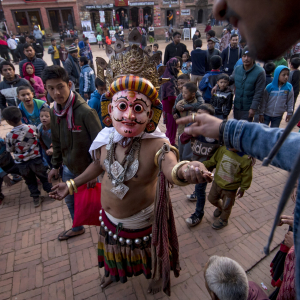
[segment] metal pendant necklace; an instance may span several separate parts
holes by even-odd
[[[130,150],[125,151],[128,153],[120,164],[115,158],[115,151],[118,143],[114,144],[114,133],[111,133],[109,143],[106,145],[107,155],[106,159],[104,161],[104,165],[107,172],[108,176],[112,183],[113,187],[110,192],[114,193],[121,201],[124,197],[130,188],[122,182],[127,181],[133,178],[136,174],[138,170],[139,166],[139,155],[141,146],[141,142],[143,135],[139,137],[133,139]]]

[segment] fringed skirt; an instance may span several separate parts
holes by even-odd
[[[102,215],[98,246],[98,260],[100,268],[105,267],[105,276],[107,277],[111,276],[112,281],[124,283],[127,282],[127,277],[137,276],[143,274],[144,274],[147,279],[151,279],[151,246],[152,226],[138,230],[127,230],[123,228],[121,229],[110,222],[103,211]]]

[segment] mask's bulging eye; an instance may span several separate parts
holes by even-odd
[[[144,110],[143,106],[139,104],[136,104],[134,107],[134,111],[137,113],[142,113]]]
[[[117,106],[120,111],[125,111],[126,110],[128,105],[126,104],[128,103],[122,102],[117,105]]]

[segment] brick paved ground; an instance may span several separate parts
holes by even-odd
[[[162,292],[152,297],[146,294],[148,282],[143,276],[131,279],[125,284],[113,284],[102,293],[99,284],[103,271],[98,269],[96,252],[98,227],[86,226],[86,234],[63,242],[58,242],[57,237],[60,232],[71,228],[71,221],[67,207],[64,202],[54,201],[46,197],[41,207],[35,209],[24,181],[11,187],[3,187],[5,199],[0,207],[0,299],[32,299],[36,300],[73,299],[77,300],[86,299],[168,299]],[[269,265],[277,249],[265,259],[262,250],[268,237],[279,198],[287,177],[287,172],[274,167],[262,167],[259,161],[254,168],[254,178],[251,187],[246,193],[244,197],[236,202],[228,226],[222,230],[216,231],[210,227],[215,218],[212,217],[213,207],[208,203],[205,210],[205,215],[201,224],[194,228],[188,228],[184,221],[195,209],[195,204],[186,201],[186,194],[190,194],[193,190],[193,185],[181,188],[176,187],[171,190],[171,194],[180,246],[180,254],[182,271],[180,277],[175,279],[172,275],[172,294],[171,299],[208,299],[208,295],[204,285],[203,274],[203,268],[209,256],[216,254],[230,257],[237,260],[247,271],[257,264],[248,274],[249,278],[259,284],[263,282],[268,288],[268,294],[271,290],[269,272]],[[276,232],[272,245],[272,249],[276,248],[282,241],[287,228],[281,226]],[[4,136],[10,127],[3,121],[0,130],[0,136]],[[292,214],[294,205],[290,200],[286,209],[286,214]]]

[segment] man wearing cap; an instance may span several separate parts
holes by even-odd
[[[230,77],[231,83],[234,82],[236,87],[234,105],[234,118],[238,120],[247,120],[251,122],[253,121],[254,116],[258,109],[262,100],[265,87],[265,74],[264,69],[256,64],[254,59],[249,56],[249,51],[248,47],[244,47],[242,54],[242,59],[243,65],[237,66],[233,73]]]
[[[207,66],[206,71],[211,71],[212,69],[211,63],[210,60],[212,56],[219,55],[220,57],[221,53],[218,49],[215,48],[216,39],[213,37],[212,37],[208,39],[208,43],[207,58]]]
[[[73,83],[72,88],[73,91],[75,91],[75,89],[79,90],[79,83],[80,73],[81,71],[78,59],[78,50],[76,46],[70,46],[68,50],[68,57],[65,62],[65,66],[64,67],[69,76],[70,81]]]
[[[33,32],[33,36],[35,37],[37,43],[40,43],[42,46],[43,48],[43,34],[37,25],[35,25],[34,28]]]

